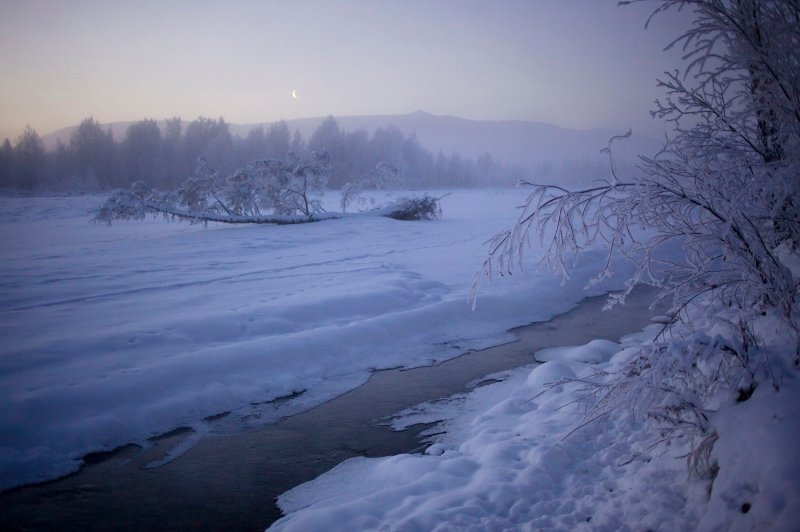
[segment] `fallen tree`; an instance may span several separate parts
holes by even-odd
[[[110,223],[114,220],[142,220],[148,215],[161,215],[168,219],[207,223],[212,222],[235,224],[299,224],[359,215],[375,215],[401,220],[426,220],[437,219],[441,213],[439,198],[427,195],[414,198],[404,198],[370,211],[355,213],[325,211],[318,197],[323,194],[331,166],[327,152],[314,152],[309,160],[302,160],[291,153],[286,161],[272,160],[256,161],[224,178],[204,160],[200,161],[194,176],[187,179],[174,193],[155,190],[142,181],[135,181],[128,190],[117,190],[99,206],[91,220],[96,223]],[[384,175],[395,170],[386,163],[379,163],[369,175],[377,174]],[[343,207],[362,191],[349,188],[342,192],[348,196],[342,203]]]

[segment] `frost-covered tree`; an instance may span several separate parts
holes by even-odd
[[[280,121],[271,125],[265,136],[265,142],[268,153],[259,155],[260,158],[266,157],[275,158],[287,153],[295,153],[299,156],[302,152],[293,152],[291,144],[291,133],[288,126],[285,121]]]
[[[10,187],[13,183],[14,171],[14,151],[10,141],[7,137],[0,146],[0,188]]]
[[[299,129],[295,129],[290,145],[290,152],[300,155],[307,153],[307,145],[300,132]]]
[[[405,157],[403,152],[405,137],[401,131],[395,127],[391,126],[379,128],[375,131],[370,143],[372,152],[376,155],[379,160],[386,161],[391,161],[397,168],[397,173],[403,177],[406,173]]]
[[[341,217],[345,213],[325,213],[320,200],[332,165],[327,152],[313,152],[309,159],[302,159],[291,153],[285,161],[273,159],[256,161],[224,178],[205,160],[201,159],[193,176],[188,179],[174,192],[159,192],[142,181],[135,182],[129,190],[120,190],[111,195],[96,211],[93,221],[110,223],[114,220],[142,219],[149,214],[160,214],[170,218],[199,222],[286,224],[303,223]],[[409,198],[374,211],[373,213],[398,219],[433,219],[439,216],[438,199],[426,196],[422,198]],[[384,172],[382,164],[377,166],[376,173]]]
[[[178,117],[173,117],[164,122],[162,137],[162,144],[160,149],[163,168],[164,177],[162,186],[171,187],[177,186],[183,176],[188,175],[188,171],[184,171],[183,163],[184,159],[182,153],[182,120]]]
[[[96,183],[107,188],[113,184],[114,141],[110,131],[104,132],[99,122],[92,117],[85,118],[71,136],[68,147],[75,165],[71,173],[75,179],[82,183]]]
[[[30,126],[26,126],[25,130],[18,138],[14,150],[13,164],[14,174],[14,182],[20,187],[24,189],[34,189],[42,182],[46,168],[47,163],[45,150],[43,142],[37,132]]]
[[[327,116],[320,124],[311,135],[308,141],[307,150],[311,152],[315,151],[326,150],[334,161],[336,161],[336,165],[331,170],[331,174],[329,180],[332,187],[337,188],[347,181],[348,176],[345,172],[351,170],[346,162],[350,156],[345,141],[346,135],[340,128],[336,120],[333,116]]]
[[[362,208],[368,207],[369,202],[363,198],[362,193],[368,189],[385,189],[395,184],[398,172],[395,166],[389,163],[381,162],[374,166],[371,170],[352,182],[346,183],[342,188],[340,205],[343,212],[346,212],[349,205],[356,203]]]
[[[122,159],[127,184],[138,180],[161,180],[163,176],[162,137],[157,121],[150,119],[146,119],[130,125],[121,146]]]
[[[331,170],[331,161],[327,151],[312,152],[310,160],[304,161],[292,153],[286,162],[279,162],[274,160],[253,164],[251,173],[256,176],[263,174],[266,178],[268,196],[276,213],[289,215],[297,213],[308,216],[324,211],[320,201],[313,196],[323,193]]]
[[[715,440],[707,422],[724,394],[731,400],[745,400],[760,383],[780,386],[780,374],[800,367],[800,315],[798,311],[800,223],[800,5],[794,0],[662,0],[655,14],[668,9],[691,9],[696,14],[692,26],[670,45],[683,47],[687,63],[683,70],[667,73],[660,84],[667,92],[666,98],[657,102],[653,114],[671,122],[675,127],[663,150],[654,157],[643,157],[641,176],[621,176],[611,164],[611,177],[576,191],[557,186],[522,182],[532,190],[514,227],[492,239],[482,274],[511,272],[519,262],[533,232],[544,242],[543,262],[566,277],[570,258],[596,243],[607,245],[608,258],[597,279],[611,275],[612,256],[620,253],[636,267],[624,291],[611,297],[610,303],[621,302],[636,284],[649,284],[660,288],[659,300],[669,303],[668,325],[650,348],[641,351],[600,393],[590,416],[600,418],[619,408],[633,407],[654,419],[666,438],[701,436],[695,459]],[[769,334],[781,334],[784,350],[765,349],[764,319],[773,323]],[[683,260],[675,261],[663,250],[682,245]],[[610,156],[619,137],[609,143]],[[700,322],[698,308],[709,318]]]
[[[363,175],[373,168],[376,163],[383,160],[371,151],[368,131],[362,129],[342,133],[340,140],[340,155],[336,159],[335,176],[332,176],[330,184],[331,188],[342,188],[355,177]]]
[[[287,161],[271,160],[256,161],[224,178],[204,159],[200,160],[194,175],[186,180],[175,193],[164,193],[156,191],[141,181],[134,183],[130,190],[117,191],[99,208],[94,221],[110,222],[114,219],[142,219],[147,213],[159,213],[176,218],[194,221],[214,221],[234,223],[298,223],[302,218],[311,219],[322,211],[321,204],[312,194],[322,192],[330,166],[330,160],[326,152],[318,153],[314,152],[309,160],[302,160],[291,154]]]
[[[273,124],[265,131],[264,126],[259,126],[249,131],[247,136],[237,142],[238,153],[237,156],[239,161],[251,161],[255,160],[280,158],[286,154],[293,152],[291,145],[291,133],[285,121],[280,121]]]
[[[221,116],[218,120],[200,117],[187,125],[183,138],[183,149],[185,160],[191,169],[198,159],[202,158],[208,160],[211,164],[225,172],[229,171],[233,168],[232,153],[233,140],[229,131],[229,126]]]

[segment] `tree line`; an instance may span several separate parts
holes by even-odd
[[[156,120],[146,119],[132,123],[121,140],[115,139],[110,128],[105,129],[92,117],[87,118],[75,129],[67,143],[59,142],[55,149],[47,150],[39,134],[28,125],[13,145],[7,138],[0,147],[0,188],[33,191],[50,190],[80,192],[127,188],[136,181],[143,180],[160,189],[173,189],[194,173],[198,164],[203,161],[225,176],[255,160],[285,159],[290,152],[304,159],[315,151],[327,150],[333,162],[328,185],[336,190],[356,180],[382,162],[392,164],[398,171],[398,186],[412,188],[446,186],[502,185],[515,183],[521,176],[521,170],[504,166],[486,154],[475,160],[463,158],[458,154],[434,153],[422,147],[414,135],[407,136],[393,126],[378,129],[371,134],[364,130],[342,131],[333,116],[325,119],[306,141],[297,129],[293,134],[285,121],[254,128],[244,138],[230,134],[229,124],[222,118],[214,119],[201,117],[187,124],[177,117],[166,120],[160,125]]]

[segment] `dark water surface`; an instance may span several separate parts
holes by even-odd
[[[400,433],[374,422],[419,403],[468,390],[468,386],[488,374],[530,364],[533,352],[548,346],[582,344],[596,338],[616,340],[647,325],[652,315],[648,308],[651,292],[642,289],[631,296],[625,305],[600,313],[606,298],[589,298],[572,311],[551,320],[515,329],[518,341],[464,355],[433,367],[375,372],[366,384],[312,409],[249,433],[207,436],[177,459],[155,468],[144,468],[186,437],[186,432],[176,431],[161,438],[154,446],[146,449],[133,445],[87,458],[87,465],[75,474],[55,481],[21,488],[0,495],[0,530],[262,530],[281,516],[274,502],[277,495],[326,471],[353,456],[381,456],[421,450],[419,433],[427,427],[416,426]]]

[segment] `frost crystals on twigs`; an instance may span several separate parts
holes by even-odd
[[[785,372],[800,368],[800,252],[800,11],[795,0],[663,0],[654,14],[671,8],[689,8],[696,17],[691,27],[670,46],[682,46],[687,64],[683,71],[668,72],[660,83],[668,96],[657,103],[653,114],[674,126],[660,154],[641,158],[642,176],[618,177],[612,164],[612,178],[581,190],[568,190],[556,185],[521,183],[532,190],[514,227],[492,238],[485,262],[473,286],[472,298],[482,281],[496,271],[504,275],[519,267],[533,232],[543,244],[541,260],[565,278],[568,274],[567,260],[593,244],[605,244],[608,253],[597,279],[609,276],[614,255],[628,259],[635,268],[624,289],[609,302],[620,300],[639,282],[660,287],[659,299],[669,303],[670,336],[663,329],[648,346],[638,351],[612,380],[597,384],[598,401],[589,413],[596,419],[622,408],[645,412],[662,429],[664,438],[700,436],[703,443],[695,446],[692,461],[696,470],[714,441],[706,419],[726,401],[745,400],[761,382],[779,388]],[[704,338],[704,331],[721,337]],[[675,337],[683,345],[668,344]]]
[[[302,160],[291,153],[286,161],[272,160],[256,161],[223,179],[205,160],[200,160],[194,176],[187,179],[175,193],[155,191],[141,181],[134,183],[130,190],[117,190],[98,210],[92,221],[110,223],[115,220],[143,219],[148,213],[195,222],[256,223],[288,224],[306,222],[326,218],[320,202],[313,194],[322,194],[331,165],[327,152],[314,152],[309,160]]]
[[[326,151],[312,153],[311,159],[302,160],[291,153],[286,161],[274,160],[258,160],[223,179],[206,161],[201,159],[194,176],[186,180],[176,192],[158,192],[139,180],[128,190],[120,190],[111,195],[97,210],[92,221],[109,223],[113,220],[143,219],[147,214],[162,215],[170,219],[187,220],[191,222],[216,222],[238,224],[296,224],[343,217],[344,213],[326,213],[319,199],[324,193],[332,163]],[[440,213],[439,198],[424,196],[419,198],[408,198],[370,213],[402,220],[436,219]],[[386,163],[379,163],[374,170],[343,190],[341,204],[343,209],[367,184],[374,187],[389,185],[396,172],[393,166]]]

